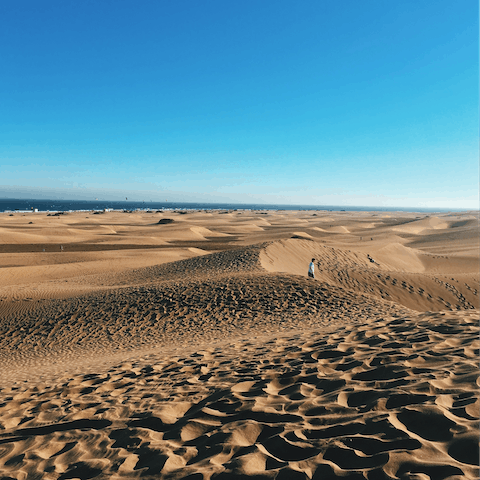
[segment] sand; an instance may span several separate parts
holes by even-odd
[[[479,212],[436,214],[395,212],[233,211],[69,213],[54,216],[43,213],[0,213],[0,479],[281,479],[452,480],[478,478],[479,398]],[[316,259],[316,279],[309,279],[306,274],[311,257]]]

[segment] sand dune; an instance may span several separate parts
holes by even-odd
[[[390,270],[394,270],[415,273],[421,273],[425,271],[425,266],[422,261],[423,253],[410,247],[407,247],[399,243],[390,243],[380,248],[374,253],[378,263],[381,264],[383,269]]]
[[[190,230],[195,233],[202,236],[205,240],[208,237],[226,237],[230,236],[228,234],[219,232],[213,231],[204,227],[198,226],[196,227],[191,227]]]
[[[392,230],[406,232],[416,234],[422,233],[429,230],[446,229],[450,225],[445,220],[435,216],[431,217],[427,217],[419,220],[408,221],[392,228],[394,229]]]
[[[317,266],[317,278],[328,283],[342,286],[358,292],[368,293],[400,304],[418,311],[437,311],[446,309],[470,309],[478,305],[478,298],[472,289],[471,284],[453,279],[437,276],[426,271],[423,261],[424,256],[398,244],[384,246],[371,256],[365,253],[329,247],[306,240],[289,239],[285,241],[272,243],[262,252],[261,261],[263,267],[272,272],[284,272],[297,275],[304,275],[305,259],[315,257]],[[478,276],[473,275],[468,281],[478,282]],[[466,273],[471,271],[472,264],[469,263]],[[424,275],[418,274],[425,271]]]
[[[245,223],[241,225],[234,225],[224,228],[224,231],[227,231],[228,233],[235,234],[243,234],[249,232],[263,232],[264,228],[254,223]]]
[[[0,228],[0,237],[3,242],[10,244],[37,244],[62,243],[66,243],[70,241],[74,238],[73,233],[65,232],[63,235],[54,230],[44,234],[31,232],[17,231],[10,229]],[[75,239],[78,241],[90,240],[93,236],[92,235],[86,236],[81,234]]]
[[[429,216],[404,213],[379,214],[363,212],[235,212],[106,213],[99,215],[76,213],[50,218],[43,214],[0,215],[0,479],[11,479],[275,479],[478,479],[479,394],[478,367],[479,274],[478,217],[472,213]],[[312,257],[316,259],[316,279],[308,279],[305,272]],[[36,222],[33,237],[24,232]],[[69,239],[60,252],[60,240]]]
[[[333,225],[329,226],[326,226],[322,228],[320,227],[313,227],[313,229],[321,232],[336,233],[350,233],[350,231],[346,226],[340,225]]]

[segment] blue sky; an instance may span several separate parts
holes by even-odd
[[[472,0],[333,1],[233,0],[126,1],[122,0],[44,1],[7,0],[0,3],[0,92],[0,197],[45,197],[153,200],[374,206],[478,208],[478,4]]]

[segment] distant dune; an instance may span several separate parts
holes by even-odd
[[[83,212],[52,216],[42,213],[0,214],[0,479],[246,479],[453,480],[478,478],[479,363],[479,212],[435,215],[400,213],[281,211],[236,211],[232,212],[144,213],[109,212],[99,216]],[[315,280],[307,277],[308,264],[315,258]]]

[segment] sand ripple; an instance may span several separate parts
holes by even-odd
[[[0,480],[129,479],[169,479],[452,480],[479,478],[479,340],[478,291],[478,220],[474,214],[446,215],[437,218],[383,214],[229,212],[192,214],[169,212],[169,222],[153,221],[148,214],[99,214],[94,221],[75,214],[53,219],[34,218],[38,225],[16,216],[4,218],[7,243],[0,246],[4,274],[0,287]],[[64,253],[53,242],[40,252],[25,233],[38,235],[38,242],[72,239]],[[316,280],[307,279],[305,269],[312,257],[316,258]]]
[[[1,389],[0,471],[15,478],[31,478],[17,472],[49,472],[51,478],[302,478],[325,479],[356,475],[363,478],[478,478],[478,449],[478,320],[474,314],[463,313],[431,314],[385,319],[331,329],[302,328],[300,332],[239,339],[233,343],[205,345],[203,349],[180,349],[149,354],[109,366],[104,372],[70,376],[58,383],[51,380],[39,385],[19,384]]]

